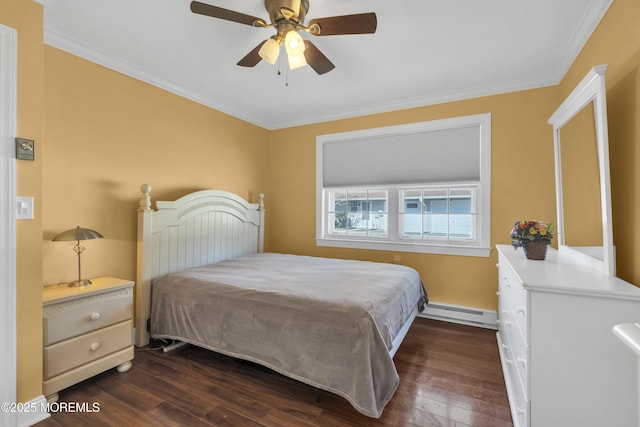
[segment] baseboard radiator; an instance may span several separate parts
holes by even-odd
[[[430,302],[423,312],[418,314],[418,316],[427,318],[480,327],[484,328],[497,330],[497,312],[489,310],[453,305],[435,302]]]

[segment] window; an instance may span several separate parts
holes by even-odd
[[[321,136],[317,137],[317,245],[328,246],[481,256],[489,256],[490,195],[490,114],[484,114],[415,124]]]
[[[342,189],[334,191],[328,191],[327,194],[329,198],[326,223],[329,227],[329,234],[336,236],[353,236],[377,238],[388,236],[388,214],[387,191],[371,189]]]
[[[398,190],[401,203],[399,214],[400,237],[406,239],[415,239],[423,241],[461,243],[475,241],[476,219],[476,187],[470,186],[437,187],[410,188]]]

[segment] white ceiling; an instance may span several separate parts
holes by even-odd
[[[378,25],[376,34],[315,37],[302,32],[303,38],[309,38],[337,67],[325,75],[317,75],[310,67],[289,71],[285,60],[273,65],[261,62],[254,68],[238,67],[236,63],[262,41],[276,33],[273,29],[256,28],[192,13],[189,8],[190,0],[37,0],[45,6],[45,39],[46,43],[268,129],[274,129],[558,84],[613,0],[321,0],[311,0],[307,19],[366,12],[377,13]],[[201,0],[213,5],[269,20],[262,0]]]

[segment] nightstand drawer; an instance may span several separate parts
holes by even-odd
[[[44,350],[44,377],[47,379],[60,374],[64,372],[95,360],[132,345],[132,322],[129,320],[118,324],[47,347]]]
[[[95,299],[84,302],[80,300],[59,303],[60,310],[43,318],[43,333],[45,346],[76,336],[130,319],[132,311],[132,289],[130,288],[114,294],[103,294]],[[48,307],[56,309],[56,304]]]

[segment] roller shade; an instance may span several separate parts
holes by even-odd
[[[377,136],[348,140],[323,143],[323,187],[418,183],[480,180],[480,124],[461,127],[420,132]]]

